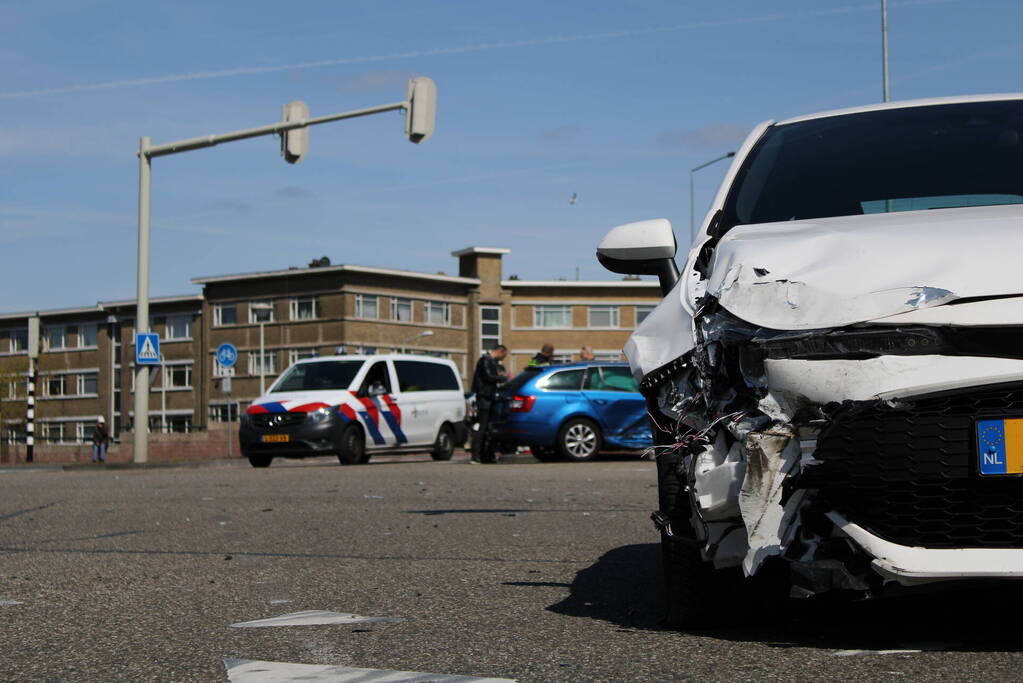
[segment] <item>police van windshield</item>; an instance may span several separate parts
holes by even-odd
[[[768,130],[745,162],[724,207],[724,219],[726,226],[888,212],[1023,203],[1023,100],[950,104],[868,112],[820,118],[776,126]]]
[[[358,371],[362,366],[364,361],[316,361],[296,364],[287,370],[270,389],[268,393],[273,393],[318,390],[343,390],[348,389]]]

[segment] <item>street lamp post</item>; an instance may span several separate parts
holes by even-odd
[[[888,0],[882,0],[882,40],[883,96],[883,102],[888,102],[890,98],[889,77],[889,62],[888,39]]]
[[[408,353],[406,345],[415,340],[421,338],[435,335],[433,330],[425,330],[411,336],[402,342],[402,353]]]
[[[254,311],[259,324],[260,334],[260,354],[259,358],[260,384],[260,395],[265,394],[265,323],[269,319],[270,314],[273,310],[273,304],[266,302],[257,303],[257,301],[250,304],[250,309]]]
[[[695,172],[711,165],[719,161],[736,156],[736,152],[730,150],[730,152],[699,165],[690,170],[690,197],[691,239],[695,237],[695,200],[694,177]]]

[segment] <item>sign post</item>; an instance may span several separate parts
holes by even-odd
[[[221,389],[227,398],[227,409],[226,413],[227,423],[227,458],[232,459],[232,413],[233,403],[231,395],[232,389],[232,382],[231,375],[238,356],[237,349],[233,344],[226,342],[219,345],[215,353],[216,361],[222,369]]]
[[[160,362],[160,353],[159,334],[148,332],[148,307],[147,305],[145,318],[136,319],[135,350],[136,378],[134,404],[134,442],[133,463],[148,463],[148,418],[150,378],[149,366],[158,366]]]

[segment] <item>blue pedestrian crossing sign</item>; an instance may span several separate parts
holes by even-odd
[[[136,356],[135,361],[136,365],[158,365],[160,361],[159,336],[157,333],[136,333],[135,340]]]
[[[236,363],[238,354],[235,346],[230,343],[226,342],[219,345],[216,351],[216,360],[223,368],[232,368]]]

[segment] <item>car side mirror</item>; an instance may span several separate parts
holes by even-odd
[[[603,267],[614,273],[639,275],[640,274],[657,275],[663,294],[667,295],[678,281],[680,274],[674,259],[677,251],[677,243],[669,221],[665,219],[653,219],[618,226],[609,231],[600,242],[597,249],[597,258]]]

